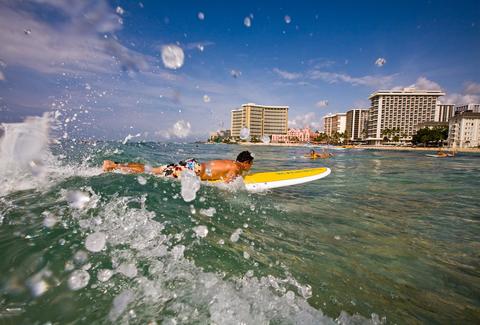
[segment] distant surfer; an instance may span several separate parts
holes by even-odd
[[[333,156],[333,154],[326,152],[324,148],[322,151],[322,153],[318,153],[314,151],[316,150],[311,149],[309,155],[306,155],[306,157],[313,159],[320,158],[325,159]]]
[[[150,173],[161,176],[168,177],[178,178],[184,170],[191,170],[203,180],[223,180],[229,182],[249,171],[253,163],[253,157],[249,151],[242,151],[237,157],[235,161],[231,160],[213,160],[201,163],[194,159],[188,159],[177,164],[172,164],[156,167],[149,167],[140,163],[119,163],[108,160],[103,161],[103,171],[107,172],[117,170],[128,173]]]

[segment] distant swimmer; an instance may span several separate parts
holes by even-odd
[[[329,158],[333,156],[333,154],[326,152],[325,148],[324,150],[323,148],[322,153],[318,153],[314,151],[316,150],[311,149],[309,154],[304,156],[311,159],[314,159],[319,158],[324,159]]]
[[[222,180],[226,182],[231,182],[237,177],[242,175],[249,171],[253,164],[253,157],[249,151],[242,151],[237,157],[235,161],[231,160],[213,160],[202,163],[193,158],[182,161],[177,164],[172,164],[155,167],[150,168],[144,164],[138,163],[119,163],[108,160],[103,161],[103,171],[107,172],[117,170],[128,173],[150,173],[161,176],[166,177],[178,178],[184,170],[191,170],[203,180]]]

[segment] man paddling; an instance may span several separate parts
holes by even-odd
[[[117,170],[128,173],[150,173],[166,177],[178,178],[184,170],[191,170],[203,180],[222,180],[226,182],[231,182],[237,177],[249,171],[253,163],[253,157],[249,151],[242,151],[237,157],[235,161],[231,160],[214,160],[200,163],[195,159],[190,159],[182,161],[177,164],[172,164],[156,167],[147,167],[143,164],[139,163],[119,163],[108,160],[103,161],[103,171],[107,172]]]

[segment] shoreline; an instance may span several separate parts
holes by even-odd
[[[363,149],[372,150],[400,151],[425,151],[436,152],[441,148],[429,147],[410,147],[390,146],[380,145],[382,146],[364,145],[358,145],[352,148],[343,148],[343,146],[329,146],[335,148],[341,148],[347,150]],[[302,143],[267,143],[269,144],[262,143],[240,142],[236,145],[251,146],[271,146],[294,147],[303,147],[307,148],[327,146],[328,145],[316,145],[308,146]],[[480,153],[480,148],[456,148],[455,151],[465,153]],[[453,149],[449,147],[442,147],[441,149],[444,151],[450,151]]]

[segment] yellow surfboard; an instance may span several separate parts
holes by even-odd
[[[261,191],[276,188],[301,184],[317,180],[327,176],[332,172],[328,167],[322,167],[320,168],[313,168],[294,170],[288,170],[272,172],[265,172],[250,174],[243,177],[245,186],[248,191]],[[222,181],[214,181],[208,183],[222,183]]]

